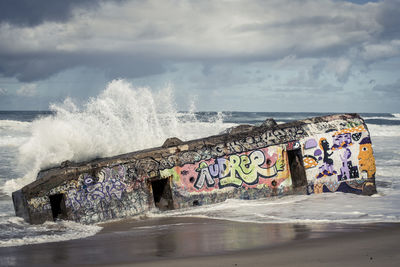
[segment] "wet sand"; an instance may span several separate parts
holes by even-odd
[[[47,266],[62,265],[66,266],[87,265],[120,266],[263,266],[336,266],[340,265],[353,266],[400,266],[400,224],[373,224],[363,225],[329,224],[268,224],[244,223],[196,218],[181,218],[176,217],[142,220],[128,220],[105,224],[103,230],[95,236],[78,240],[14,247],[0,248],[0,266]]]

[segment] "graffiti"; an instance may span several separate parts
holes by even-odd
[[[186,151],[188,152],[183,152],[181,156],[180,155],[181,161],[181,162],[188,163],[194,163],[201,160],[201,156],[198,152],[192,151]]]
[[[345,148],[351,145],[352,145],[351,133],[344,133],[342,134],[334,135],[333,138],[333,144],[331,150],[333,150]]]
[[[319,136],[318,146],[314,138],[304,140],[304,149],[306,153],[303,157],[303,162],[308,177],[316,177],[309,181],[308,191],[312,193],[333,192],[337,191],[359,193],[364,191],[363,186],[365,181],[358,178],[369,178],[374,176],[376,170],[375,163],[372,153],[372,147],[368,133],[364,125],[358,122],[348,122],[335,125],[338,130],[331,131],[332,127],[326,132]]]
[[[329,157],[332,156],[333,152],[327,152],[330,150],[328,140],[327,142],[326,138],[321,138],[319,142],[319,146],[320,146],[323,152],[323,163],[319,168],[319,173],[316,178],[320,178],[326,176],[331,176],[337,173],[334,169],[333,171],[333,160]]]
[[[318,123],[311,125],[308,126],[314,128],[316,132],[323,132],[336,131],[337,129],[337,124],[334,122],[318,122]]]
[[[349,123],[348,121],[345,125],[345,128],[354,128],[360,125],[360,122],[349,121]]]
[[[33,198],[27,201],[28,205],[32,207],[33,210],[39,210],[50,209],[50,206],[49,201],[47,196],[43,197],[41,197]]]
[[[297,141],[293,141],[295,142],[290,142],[286,144],[286,150],[288,151],[293,150],[300,149],[300,147],[301,147],[299,142]]]
[[[264,153],[260,149],[252,152],[249,156],[245,155],[231,155],[228,159],[222,158],[216,159],[214,164],[209,165],[205,162],[201,162],[199,166],[196,170],[198,173],[197,179],[194,185],[195,188],[200,189],[206,184],[209,187],[213,187],[215,183],[214,178],[219,178],[219,187],[222,188],[226,186],[234,186],[239,187],[244,183],[250,185],[258,183],[258,177],[269,178],[275,176],[277,172],[283,170],[284,164],[282,160],[276,160],[276,164],[272,165],[272,161],[268,157],[267,162]],[[268,165],[263,168],[264,163]]]
[[[299,141],[294,141],[309,135],[302,127],[289,127],[287,128],[270,130],[259,136],[248,136],[244,138],[222,144],[218,144],[211,146],[204,145],[204,146],[197,150],[180,152],[173,155],[164,156],[159,159],[149,158],[138,160],[136,164],[136,168],[141,171],[149,177],[155,176],[154,170],[160,170],[169,169],[178,166],[182,166],[186,164],[193,164],[201,161],[208,160],[230,154],[235,154],[242,153],[281,143],[288,143],[289,149],[295,149],[300,148]]]
[[[372,146],[371,141],[369,137],[366,137],[361,140],[360,145],[360,150],[358,155],[359,165],[360,170],[363,176],[367,175],[363,178],[374,177],[376,171],[375,160],[374,161]]]
[[[359,141],[362,135],[362,133],[354,133],[352,134],[352,138],[355,142]]]
[[[195,188],[199,189],[203,187],[204,183],[205,182],[206,182],[208,187],[214,186],[215,182],[211,174],[209,169],[211,169],[212,173],[217,176],[219,168],[220,166],[221,170],[223,165],[222,161],[226,161],[223,159],[219,159],[218,164],[219,165],[215,164],[214,165],[208,166],[206,162],[201,162],[199,166],[196,170],[199,174],[197,179],[194,185]],[[212,167],[216,167],[215,169]]]
[[[136,163],[136,168],[139,172],[139,175],[153,176],[151,174],[152,171],[160,169],[159,168],[160,163],[151,158],[143,158],[145,159],[138,160]]]
[[[340,173],[341,172],[338,176],[338,181],[346,180],[349,179],[354,178],[358,178],[358,171],[357,166],[353,166],[351,161],[349,160],[351,156],[351,151],[350,149],[346,149],[344,152],[343,156],[341,155],[340,157],[342,161],[342,165],[340,169]]]
[[[180,177],[178,173],[175,172],[173,168],[169,169],[165,169],[160,171],[160,178],[162,179],[166,179],[172,177],[173,180],[175,181],[179,181]]]
[[[240,141],[232,141],[234,142],[229,142],[227,145],[228,151],[231,153],[240,153],[244,151],[245,151],[243,146],[238,142]]]
[[[309,139],[305,142],[304,149],[310,149],[316,147],[317,147],[317,143],[315,139]]]
[[[141,190],[144,182],[144,177],[137,174],[137,170],[131,166],[130,167],[126,166],[127,169],[126,174],[128,179],[124,179],[126,180],[130,180],[131,182],[125,184],[127,185],[126,190],[127,193],[131,192],[135,190]]]
[[[303,158],[304,168],[307,169],[312,168],[317,166],[318,164],[317,158],[316,158],[313,156],[309,155],[305,155]]]
[[[113,199],[121,199],[122,195],[125,190],[127,186],[123,181],[126,172],[125,167],[121,165],[118,170],[113,169],[109,168],[104,168],[100,174],[99,173],[99,178],[95,177],[85,174],[80,178],[81,182],[78,187],[71,189],[68,194],[68,204],[75,209],[83,207],[93,207],[97,205],[101,202],[109,202]]]
[[[364,126],[362,125],[360,125],[355,127],[349,128],[344,129],[340,131],[338,131],[334,134],[337,135],[348,133],[358,133],[365,132],[366,130]]]
[[[346,181],[342,182],[338,181],[334,181],[322,183],[310,184],[307,188],[308,195],[309,194],[313,193],[318,194],[326,192],[340,192],[360,194],[362,194],[366,187],[370,187],[375,185],[374,184],[370,182],[366,182],[365,180],[352,180],[350,181]]]
[[[300,139],[308,136],[308,134],[302,127],[297,126],[293,127],[292,127],[280,129],[276,129],[269,131],[265,132],[261,137],[263,141],[264,141],[266,145],[272,145],[282,143],[286,143],[292,141],[298,140]]]
[[[182,167],[176,166],[168,170],[163,170],[159,172],[163,176],[173,177],[174,182],[178,188],[183,188],[188,192],[207,191],[228,187],[265,188],[269,187],[273,188],[278,187],[286,179],[290,177],[288,169],[285,164],[287,164],[282,148],[277,147],[271,148],[264,148],[248,152],[235,154],[231,155],[207,160],[194,164],[186,164]],[[267,178],[274,178],[274,181],[270,180]]]

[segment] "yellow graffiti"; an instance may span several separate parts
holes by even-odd
[[[318,165],[317,161],[313,158],[309,157],[304,157],[303,160],[305,169],[311,168],[316,166]]]
[[[237,177],[236,178],[236,173],[239,173],[239,175],[244,173],[240,168],[241,163],[240,165],[241,160],[239,156],[235,155],[233,155],[225,162],[227,163],[226,168],[222,174],[225,177],[220,180],[220,184],[223,186],[230,184],[233,184],[239,186],[242,184],[242,180]],[[249,172],[249,177],[245,177],[239,176],[242,177],[244,181],[245,179],[250,181],[251,179],[250,177],[253,175],[254,167],[253,170]],[[247,158],[246,154],[244,156]],[[227,175],[230,173],[229,177]]]
[[[323,184],[314,184],[314,193],[317,194],[323,193]]]
[[[169,169],[160,170],[160,178],[163,179],[171,177],[173,177],[173,180],[177,182],[179,182],[180,178],[179,174],[175,170],[176,167]]]
[[[334,132],[336,133],[332,136],[334,136],[347,133],[356,133],[366,131],[366,130],[363,125],[358,125],[360,126],[345,129],[340,131]]]
[[[33,206],[36,209],[43,206],[49,202],[49,201],[47,197],[40,197],[36,198],[33,198],[27,201],[29,206]]]
[[[246,155],[241,155],[240,157],[236,155],[231,155],[228,162],[227,159],[227,168],[223,171],[223,176],[227,176],[220,180],[220,184],[223,186],[230,184],[233,184],[239,186],[241,185],[243,180],[247,184],[254,184],[257,180],[259,175],[268,178],[276,175],[278,171],[283,171],[285,164],[280,156],[273,166],[266,168],[262,168],[265,158],[263,152],[259,151],[254,151],[249,157]]]
[[[368,178],[369,178],[373,177],[376,171],[375,159],[374,158],[373,153],[372,146],[369,142],[365,144],[361,144],[360,147],[360,151],[358,155],[359,165],[359,167],[360,171],[364,171],[367,172]]]

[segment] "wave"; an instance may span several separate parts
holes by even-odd
[[[391,117],[377,116],[373,116],[369,117],[367,116],[363,116],[364,119],[369,120],[400,120],[400,117],[394,117],[396,116]]]
[[[245,200],[229,199],[224,202],[200,207],[169,211],[161,213],[155,213],[145,214],[149,217],[166,217],[170,216],[183,217],[195,217],[215,219],[252,223],[298,223],[302,224],[315,223],[327,224],[332,223],[355,224],[362,224],[388,222],[400,222],[400,215],[398,211],[393,212],[392,208],[396,207],[399,194],[392,194],[393,201],[380,195],[373,195],[376,197],[367,197],[343,193],[334,193],[329,194],[304,196],[287,196],[279,198],[273,198],[254,200]],[[386,209],[382,209],[382,205],[385,205]]]
[[[24,142],[26,142],[29,137],[8,136],[1,136],[0,143],[0,147],[17,147],[17,148],[21,146]]]
[[[393,137],[400,136],[400,125],[381,125],[371,124],[367,124],[367,125],[372,137],[376,136],[389,137]]]
[[[28,130],[31,124],[31,122],[27,122],[14,120],[0,120],[0,131],[4,131],[8,130],[15,131],[24,131]]]
[[[174,100],[173,92],[171,87],[167,87],[158,92],[154,93],[148,88],[136,88],[124,80],[114,80],[108,84],[107,88],[96,97],[91,99],[80,109],[71,99],[67,99],[61,104],[50,105],[51,115],[33,121],[30,126],[31,138],[19,148],[18,162],[26,171],[26,175],[20,179],[7,181],[3,189],[7,193],[17,190],[24,185],[34,180],[39,170],[57,165],[66,160],[78,162],[99,157],[105,157],[162,145],[167,138],[177,137],[183,140],[188,140],[216,134],[231,126],[223,122],[223,115],[219,113],[213,114],[200,121],[196,118],[194,111],[186,113],[178,112]]]
[[[100,231],[102,227],[95,225],[85,225],[70,221],[50,222],[46,222],[41,225],[30,225],[24,222],[22,218],[14,217],[10,217],[4,220],[3,218],[0,228],[0,247],[5,247],[26,245],[33,244],[63,241],[88,237],[94,235]]]

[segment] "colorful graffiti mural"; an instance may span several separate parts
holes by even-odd
[[[176,167],[170,170],[169,173],[174,172],[178,179],[174,178],[174,182],[177,186],[190,192],[207,191],[229,187],[259,188],[260,187],[277,187],[286,179],[290,178],[287,162],[285,155],[281,147],[270,147],[243,153],[226,156],[199,162],[195,164],[187,164],[181,167]]]
[[[305,140],[304,147],[304,156],[303,160],[309,182],[309,192],[316,193],[341,191],[362,190],[361,185],[356,181],[360,178],[360,173],[364,173],[362,178],[369,178],[374,177],[375,171],[375,161],[373,157],[371,144],[368,133],[364,126],[354,123],[350,123],[348,128],[336,131],[330,130],[318,138],[312,138]]]

